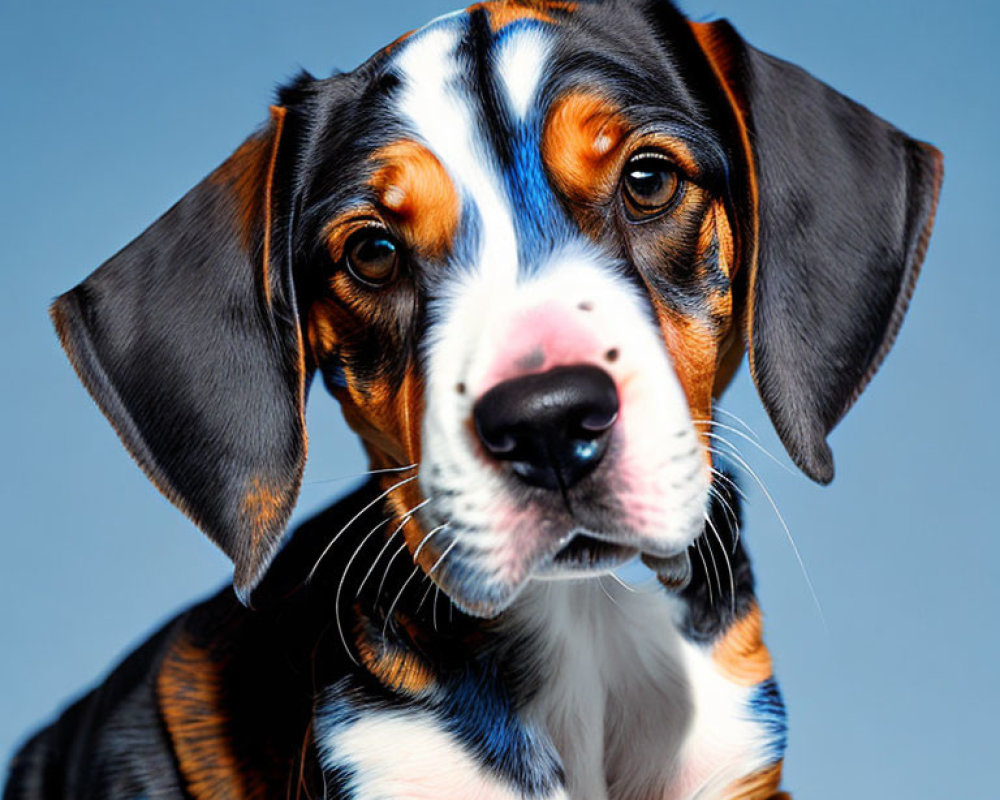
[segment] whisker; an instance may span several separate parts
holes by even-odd
[[[617,608],[621,608],[619,604],[615,599],[608,591],[605,587],[603,581],[604,575],[598,575],[597,577],[598,585],[602,592],[613,605]]]
[[[428,580],[428,586],[416,608],[416,612],[419,612],[423,606],[431,592],[435,588],[436,584],[432,580]],[[425,578],[427,577],[425,574]]]
[[[376,594],[376,600],[381,596],[384,585],[387,578],[392,564],[395,560],[403,551],[406,546],[405,535],[404,540],[399,550],[393,556],[388,563]],[[426,542],[435,534],[449,525],[450,521],[435,528],[430,532],[424,536],[413,554],[413,560],[416,563],[420,551]]]
[[[430,569],[427,574],[432,575],[451,552],[458,543],[460,537],[456,536],[454,540],[448,546],[440,557]]]
[[[714,609],[714,598],[711,583],[711,578],[701,544],[702,537],[699,537],[694,543],[700,559],[702,563],[706,579],[706,586],[708,590],[710,604]]]
[[[754,437],[759,439],[759,436],[754,429],[750,426],[740,417],[736,414],[720,406],[716,405],[713,407],[713,411],[723,414],[732,419],[742,426]]]
[[[712,466],[711,470],[714,476],[723,481],[733,489],[738,495],[742,501],[749,504],[749,499],[740,485],[735,482],[728,474]],[[725,459],[726,454],[720,451],[711,451]]]
[[[743,458],[736,453],[717,452],[721,456],[727,458],[734,458],[746,473],[752,477],[759,487],[770,505],[783,530],[797,561],[808,589],[821,619],[824,629],[828,629],[826,618],[813,584],[805,565],[804,561],[787,524],[779,510],[775,501],[761,479]]]
[[[790,475],[797,475],[797,473],[789,467],[761,444],[737,429],[710,420],[706,423],[731,432],[741,437],[753,446]],[[735,445],[723,436],[706,430],[705,435],[715,439],[720,440],[731,447],[737,449]]]
[[[356,591],[355,598],[361,594],[364,585],[373,572],[375,567],[386,551],[388,550],[389,544],[396,534],[400,532],[414,513],[431,501],[431,498],[427,498],[416,506],[409,510],[401,519],[400,523],[387,538],[385,543],[379,553],[373,561],[368,571],[359,584]]]
[[[403,595],[407,587],[420,570],[419,565],[415,564],[413,570],[401,587],[395,598],[391,604],[385,616],[382,629],[381,639],[384,649],[388,626],[394,612],[396,606]]]
[[[415,562],[416,562],[422,549],[429,540],[436,534],[447,527],[451,524],[451,520],[438,526],[431,530],[420,542],[414,552],[413,557]]]
[[[384,468],[366,471],[349,475],[334,476],[333,478],[312,480],[304,483],[305,486],[339,482],[356,479],[368,476],[404,472],[418,467],[419,463],[414,463],[403,467]]]
[[[713,467],[711,469],[713,476],[728,485],[741,500],[745,504],[749,505],[749,498],[740,486],[729,475]],[[737,525],[734,532],[733,552],[739,543],[741,532],[739,525]],[[730,506],[731,511],[733,506]]]
[[[329,795],[328,792],[328,786],[326,777],[325,770],[320,770],[321,777],[323,786],[323,800],[328,800]]]
[[[407,548],[407,545],[404,534],[403,540],[399,547],[389,560],[387,563],[378,587],[374,601],[375,605],[380,598],[393,563]]]
[[[437,608],[440,595],[440,586],[435,583],[435,597],[433,602],[432,617],[433,628],[436,633],[438,633],[437,614]]]
[[[359,664],[354,657],[347,643],[339,613],[339,606],[343,588],[349,571],[358,554],[362,551],[370,538],[381,528],[391,521],[394,518],[391,516],[384,519],[375,526],[364,538],[347,561],[344,571],[339,582],[335,597],[334,614],[340,639],[350,659],[357,665]]]
[[[718,568],[717,560],[712,547],[706,536],[703,533],[705,547],[708,552],[709,557],[711,561],[713,573],[714,573],[720,599],[720,603],[723,599],[723,589],[721,581],[721,575]]]
[[[732,553],[735,554],[739,540],[740,532],[740,525],[739,520],[734,510],[725,495],[721,492],[712,484],[709,488],[709,494],[720,503],[726,515],[729,525],[731,533],[731,540]]]
[[[306,579],[306,583],[310,582],[314,576],[319,565],[339,538],[359,519],[378,502],[382,500],[393,491],[403,485],[417,479],[419,475],[413,475],[398,482],[380,494],[367,504],[350,519],[338,532],[330,541],[323,550],[308,574]]]
[[[413,558],[415,567],[413,571],[404,583],[387,611],[384,622],[382,635],[384,640],[389,619],[391,618],[396,606],[404,593],[406,588],[420,570],[418,560],[420,552],[429,540],[436,534],[448,526],[451,522],[449,521],[438,526],[425,535],[413,553]],[[381,595],[381,585],[378,594]]]
[[[428,577],[432,576],[459,542],[459,537],[456,533],[455,539],[448,546],[432,567],[427,572]],[[437,605],[440,594],[440,585],[436,585],[436,589],[435,598],[433,606],[432,621],[435,632],[438,632],[437,619]],[[452,602],[449,611],[449,622],[453,619],[454,604]]]
[[[732,568],[727,551],[720,535],[710,517],[706,515],[705,520],[718,542],[727,568],[730,591],[730,602],[732,614],[735,618],[736,608],[735,583]],[[720,595],[722,590],[720,585]]]
[[[729,502],[727,497],[713,484],[708,487],[709,495],[717,502],[725,513],[727,521],[732,528],[738,527],[738,520],[734,510]]]
[[[610,572],[606,575],[611,578],[627,591],[638,594],[638,590],[625,581],[614,572]],[[604,577],[603,575],[598,577]]]

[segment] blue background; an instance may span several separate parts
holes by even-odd
[[[744,446],[781,508],[801,551],[826,618],[822,619],[788,542],[761,492],[747,483],[753,501],[746,532],[756,563],[769,640],[792,717],[786,783],[803,798],[888,797],[923,798],[996,797],[997,690],[998,533],[992,468],[997,448],[997,196],[1000,110],[995,39],[1000,16],[995,2],[686,0],[683,5],[694,18],[728,15],[750,42],[806,68],[914,135],[936,143],[946,154],[946,176],[936,231],[906,326],[882,372],[832,438],[839,474],[831,488],[820,488]],[[94,680],[166,617],[224,581],[230,565],[140,474],[74,376],[45,317],[47,304],[126,243],[223,159],[265,115],[273,87],[303,66],[318,74],[353,66],[381,45],[451,7],[452,0],[379,0],[367,3],[174,0],[168,4],[118,0],[101,4],[6,0],[0,24],[2,288],[0,306],[3,543],[0,562],[0,761],[5,762],[19,739]],[[365,467],[331,399],[315,390],[309,413],[312,450],[298,516],[316,509]],[[766,446],[787,463],[744,370],[724,403],[760,433]]]

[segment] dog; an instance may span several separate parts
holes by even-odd
[[[928,242],[942,177],[942,156],[792,65],[753,49],[727,22],[691,23],[666,0],[492,0],[444,17],[392,43],[354,71],[320,80],[303,73],[280,91],[267,124],[145,232],[52,306],[54,325],[76,371],[141,468],[234,562],[233,585],[171,621],[16,755],[3,798],[401,798],[647,800],[779,798],[787,725],[738,528],[740,492],[713,446],[713,405],[746,354],[762,401],[794,463],[820,484],[834,477],[827,436],[869,382],[898,334]],[[361,487],[286,536],[306,457],[305,397],[319,375],[366,447],[372,472]],[[657,577],[657,592],[633,592],[601,578],[638,556]]]

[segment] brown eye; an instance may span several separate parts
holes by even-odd
[[[394,279],[398,271],[400,257],[399,248],[394,239],[380,229],[367,229],[358,232],[351,236],[345,247],[345,261],[348,271],[359,281],[370,286],[379,287],[386,285]]]
[[[628,215],[632,220],[642,220],[653,216],[665,210],[677,196],[680,185],[680,180],[671,161],[661,153],[653,152],[641,152],[631,158],[626,165],[623,178],[623,194]]]

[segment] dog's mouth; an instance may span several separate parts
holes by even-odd
[[[549,495],[534,504],[526,503],[502,521],[502,526],[474,528],[459,515],[453,515],[451,524],[438,522],[435,517],[421,515],[421,526],[428,531],[437,530],[424,550],[431,577],[459,607],[473,616],[492,617],[506,610],[531,581],[586,580],[608,575],[639,558],[660,577],[660,583],[668,590],[681,589],[687,582],[690,570],[686,548],[701,531],[702,510],[698,507],[680,514],[664,515],[665,521],[658,527],[640,526],[620,508],[615,495],[594,493],[588,502],[574,501],[571,511]]]
[[[674,553],[656,552],[645,550],[634,544],[610,541],[582,530],[576,533],[549,561],[536,569],[532,577],[540,580],[577,579],[606,574],[638,558],[655,573],[664,587],[672,591],[678,591],[684,588],[690,580],[691,564],[687,549]]]
[[[539,577],[574,577],[592,572],[604,572],[618,567],[635,558],[641,552],[634,546],[601,539],[586,532],[578,532],[553,556],[550,562],[542,566],[535,574]]]

